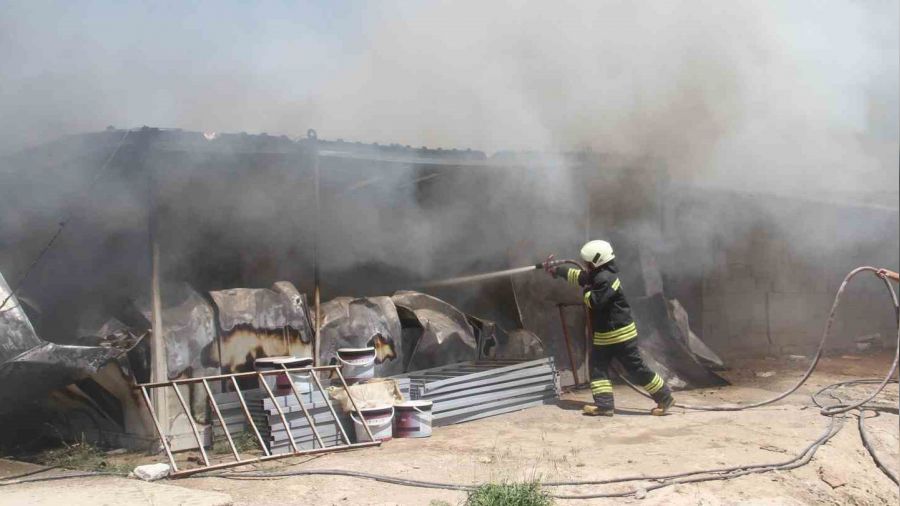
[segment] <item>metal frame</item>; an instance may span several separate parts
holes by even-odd
[[[337,365],[288,368],[282,364],[282,370],[245,372],[140,384],[135,387],[140,389],[156,430],[172,469],[171,477],[178,478],[198,473],[286,457],[339,451],[380,445],[381,441],[375,439],[367,422],[349,391],[349,387]],[[307,372],[321,393],[345,444],[326,447],[314,421],[292,379],[288,382],[301,410],[308,422],[318,448],[303,450],[299,448],[283,410],[271,389],[265,381],[264,376]],[[152,402],[150,392],[154,389],[172,387],[195,436],[204,466],[179,471],[169,442],[169,435],[164,431]],[[233,462],[211,463],[205,449],[198,427],[178,387],[178,385],[201,383],[207,393],[209,402],[224,432],[234,458]],[[236,378],[257,376],[263,391],[272,402],[288,436],[291,452],[274,454],[268,448],[251,414]],[[209,386],[211,380],[229,380],[235,389],[241,408],[264,454],[260,457],[242,459],[230,433],[218,404]],[[353,407],[363,425],[370,441],[359,443],[352,443],[316,373],[321,370],[336,374]]]

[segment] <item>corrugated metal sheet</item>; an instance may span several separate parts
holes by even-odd
[[[432,400],[433,426],[441,426],[464,422],[554,402],[559,396],[558,376],[552,357],[528,361],[469,361],[415,372],[399,377],[409,379],[411,399]]]

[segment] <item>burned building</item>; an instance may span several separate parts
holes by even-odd
[[[822,250],[823,263],[812,262],[772,225],[804,208],[809,220],[857,220],[897,229],[897,212],[875,208],[818,204],[815,210],[771,196],[735,196],[723,191],[683,187],[670,180],[660,161],[597,154],[495,153],[325,141],[311,134],[301,139],[263,135],[215,134],[146,128],[132,131],[114,130],[72,137],[15,154],[6,160],[8,184],[3,185],[0,269],[22,305],[7,315],[2,340],[5,378],[19,377],[34,363],[35,378],[16,390],[22,402],[9,407],[40,406],[31,411],[49,419],[78,412],[60,424],[114,444],[139,444],[153,434],[129,385],[150,380],[154,357],[150,336],[158,328],[167,379],[250,370],[255,357],[279,355],[313,356],[321,363],[332,363],[339,346],[376,346],[379,374],[387,376],[485,356],[552,356],[566,386],[587,381],[587,329],[580,298],[562,283],[534,273],[494,279],[479,284],[427,289],[427,281],[536,263],[551,253],[572,255],[586,239],[603,236],[617,245],[625,289],[632,300],[646,349],[658,369],[680,386],[721,384],[707,365],[742,352],[762,354],[803,348],[818,329],[816,320],[790,321],[790,308],[802,293],[824,294],[834,266],[879,260],[883,265],[897,264],[897,244]],[[729,201],[736,214],[757,216],[722,238],[697,224],[715,224],[715,199]],[[207,415],[204,392],[191,391],[189,401],[199,421]],[[836,346],[846,346],[870,326],[847,327]],[[63,231],[32,268],[33,262],[57,228]],[[716,283],[723,272],[745,280],[736,284]],[[878,320],[886,338],[892,322]],[[76,348],[91,356],[83,360],[70,353]],[[854,313],[867,318],[865,306]]]

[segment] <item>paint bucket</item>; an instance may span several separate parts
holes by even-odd
[[[275,357],[263,357],[257,358],[254,362],[254,369],[260,372],[276,370],[282,370],[283,366],[288,368],[307,367],[311,366],[313,362],[312,358],[308,357],[277,356]],[[265,382],[274,393],[283,393],[290,390],[289,378],[287,374],[270,374],[263,376]],[[298,391],[303,392],[309,391],[310,387],[310,379],[308,373],[295,372],[290,374]],[[262,383],[258,387],[262,389]]]
[[[393,434],[395,438],[419,438],[430,437],[432,433],[432,401],[426,400],[414,400],[412,401],[406,401],[395,404],[395,412]]]
[[[394,415],[395,411],[393,406],[382,406],[373,408],[361,408],[362,417],[366,421],[375,440],[386,441],[392,439],[392,431]],[[355,427],[356,442],[369,442],[370,440],[362,421],[358,418],[357,413],[353,412],[351,418]]]
[[[279,369],[283,367],[290,369],[295,368],[303,368],[313,366],[313,359],[310,357],[278,357],[274,362],[275,367]],[[290,379],[293,383],[296,390],[301,393],[309,392],[311,388],[310,377],[311,372],[304,372],[297,371],[289,373]],[[287,375],[276,375],[276,386],[278,390],[285,391],[291,391],[291,387]]]
[[[341,372],[348,384],[357,383],[374,377],[376,351],[374,347],[366,347],[364,348],[341,348],[337,350],[337,358],[341,365]]]
[[[281,369],[280,361],[287,359],[293,359],[293,357],[283,356],[278,357],[262,357],[254,359],[254,369],[259,372],[263,372]],[[261,376],[270,389],[274,392],[277,388],[278,377],[285,375],[270,374]],[[258,388],[265,390],[262,383],[260,383]]]

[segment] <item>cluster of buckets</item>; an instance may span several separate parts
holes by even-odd
[[[384,441],[389,440],[393,437],[400,438],[422,438],[431,436],[432,430],[432,401],[404,401],[396,403],[392,406],[365,408],[360,409],[361,415],[368,425],[374,439]],[[366,441],[370,440],[361,420],[354,414],[350,414],[353,421],[357,441]]]
[[[418,438],[429,437],[432,432],[432,401],[419,400],[398,402],[393,405],[365,408],[360,408],[360,414],[368,426],[374,439],[384,441],[395,438]],[[341,366],[341,372],[348,384],[355,384],[374,378],[376,354],[374,346],[363,348],[342,348],[337,350],[337,358]],[[292,372],[283,374],[272,374],[263,376],[266,385],[274,392],[291,391],[291,381],[298,392],[305,393],[311,390],[310,372]],[[305,368],[313,365],[313,359],[309,357],[296,357],[285,356],[257,358],[254,364],[257,371],[280,370],[284,368]],[[362,442],[370,440],[363,423],[356,413],[352,413],[351,418],[353,422],[357,441]]]

